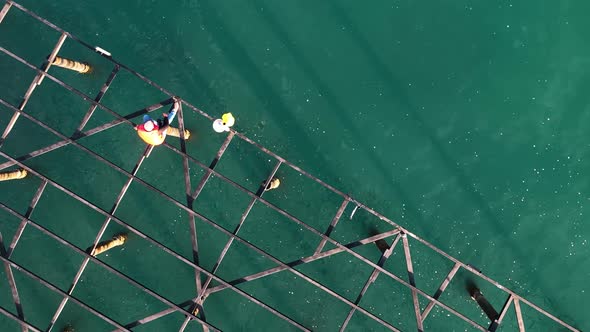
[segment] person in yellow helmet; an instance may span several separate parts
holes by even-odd
[[[144,115],[143,119],[143,123],[134,127],[141,139],[147,143],[153,145],[159,145],[163,143],[166,135],[167,130],[170,124],[175,117],[177,112],[180,107],[180,102],[178,98],[174,96],[174,103],[168,113],[164,113],[162,118],[158,118],[157,120],[152,119],[148,114]]]

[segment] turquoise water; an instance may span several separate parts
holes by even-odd
[[[374,1],[370,5],[354,1],[305,1],[289,3],[258,0],[155,2],[22,1],[26,6],[88,42],[109,50],[114,57],[215,116],[230,111],[237,117],[236,129],[389,217],[580,329],[590,328],[585,318],[590,274],[587,213],[590,185],[586,171],[590,165],[586,137],[590,104],[590,45],[586,42],[590,26],[586,17],[590,4],[584,1],[541,3],[535,1],[480,3],[469,1],[443,1],[420,4],[409,1]],[[346,315],[348,307],[324,294],[318,294],[302,280],[278,274],[243,287],[309,328],[334,331]],[[125,178],[70,146],[27,163],[105,209],[109,210]],[[160,198],[134,183],[116,215],[191,258],[186,213],[172,206],[155,206]],[[173,262],[162,263],[174,276],[152,269],[161,254],[138,239],[123,249],[136,257],[110,255],[101,259],[178,302],[189,298],[183,290],[193,286],[190,268]],[[100,278],[99,267],[92,265],[75,294],[124,323],[165,307],[112,277]],[[84,249],[91,242],[104,218],[50,187],[32,217]],[[49,278],[66,290],[82,258],[27,228],[13,259]],[[257,204],[242,231],[246,239],[288,261],[316,244],[316,239],[296,228],[272,227],[280,218]],[[208,321],[225,330],[253,330],[258,323],[272,330],[287,327],[267,312],[226,290],[208,298]],[[40,65],[59,36],[12,9],[0,27],[1,45]],[[25,109],[69,136],[88,106],[46,79]],[[284,189],[268,199],[300,198],[287,209],[316,228],[328,223],[341,201],[284,171]],[[400,290],[380,276],[362,304],[403,329],[414,330],[409,293],[399,297]],[[138,175],[182,202],[184,197],[181,158],[167,150],[157,148]],[[236,141],[219,165],[221,172],[254,190],[274,165]],[[81,142],[130,171],[144,147],[123,125]],[[167,97],[122,72],[104,98],[104,104],[124,115]],[[213,179],[198,210],[232,230],[249,199]],[[306,272],[353,300],[371,270],[358,264],[349,266],[335,258]],[[52,69],[52,73],[93,97],[110,72],[109,63],[68,41],[60,53],[85,59],[96,66],[94,76],[86,77]],[[17,156],[59,140],[22,118],[1,150]],[[23,305],[27,317],[44,329],[60,298],[28,284],[23,276]],[[17,104],[35,74],[2,54],[2,98]],[[208,164],[224,137],[212,136],[208,123],[196,115],[185,119],[196,134],[188,148],[191,154]],[[234,244],[219,274],[230,279],[274,265]],[[1,201],[23,213],[40,181],[31,178],[21,183],[1,183]],[[416,280],[432,293],[450,267],[416,249],[423,271]],[[203,265],[210,269],[227,236],[199,224]],[[88,330],[105,330],[103,323],[88,319],[69,303],[61,323],[76,319]],[[460,284],[449,287],[449,303],[481,315],[462,295]],[[144,330],[176,330],[184,318],[176,313]],[[469,326],[444,322],[443,312],[432,317],[433,330],[465,330]],[[536,316],[524,322],[529,330],[559,330]],[[350,325],[353,330],[380,328],[356,313]],[[397,252],[385,266],[405,277],[402,256]],[[2,211],[4,243],[18,223]],[[89,128],[113,119],[101,110],[91,121]],[[346,243],[347,224],[340,224],[333,236]],[[2,307],[13,309],[7,287],[3,284]],[[112,286],[126,300],[121,307],[119,297],[105,295]],[[3,129],[11,114],[2,108],[0,124]],[[193,166],[192,182],[195,186],[202,173]],[[122,230],[111,224],[105,236]],[[367,216],[357,216],[369,224],[378,223]],[[499,296],[493,303],[500,307],[504,299]],[[493,288],[485,294],[496,298]]]

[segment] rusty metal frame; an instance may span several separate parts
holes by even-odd
[[[0,24],[10,10],[20,10],[61,34],[46,63],[38,68],[0,45],[0,51],[35,71],[36,75],[18,107],[0,98],[0,103],[13,112],[11,120],[3,132],[0,147],[8,137],[19,117],[24,116],[63,140],[22,156],[12,156],[0,150],[0,155],[8,160],[0,165],[0,170],[17,165],[40,179],[41,183],[32,200],[26,213],[22,215],[0,202],[0,208],[22,220],[7,250],[0,235],[1,260],[4,264],[16,309],[16,315],[5,308],[0,307],[0,312],[19,323],[23,331],[40,329],[27,322],[23,313],[12,271],[16,269],[64,297],[45,331],[51,331],[64,308],[70,300],[112,325],[118,330],[127,330],[160,318],[172,312],[181,312],[186,318],[178,331],[184,331],[190,321],[195,320],[206,330],[220,330],[205,319],[205,300],[210,295],[226,289],[236,292],[297,328],[306,331],[310,329],[253,296],[242,291],[235,286],[283,271],[289,271],[351,307],[345,320],[341,325],[341,331],[345,331],[354,313],[359,312],[393,331],[399,331],[392,324],[358,305],[370,285],[381,274],[411,290],[417,328],[422,332],[424,320],[436,305],[481,331],[496,330],[513,303],[520,331],[524,331],[524,322],[520,306],[521,302],[572,332],[578,330],[473,268],[448,254],[374,210],[281,157],[242,134],[232,129],[209,165],[204,164],[187,153],[184,138],[184,120],[187,115],[181,107],[178,116],[181,136],[179,149],[167,143],[162,146],[182,156],[186,203],[179,202],[135,175],[154,147],[148,145],[130,173],[77,142],[81,137],[88,137],[121,124],[135,125],[130,119],[156,110],[172,102],[173,94],[134,70],[115,60],[110,53],[83,41],[14,1],[7,0],[0,12]],[[110,222],[115,222],[148,241],[175,258],[194,268],[196,292],[186,301],[176,304],[141,284],[31,220],[31,215],[48,184],[105,216],[105,220],[91,247],[96,247]],[[319,231],[263,198],[265,184],[254,193],[215,170],[216,166],[230,144],[236,138],[245,141],[275,160],[276,164],[264,183],[271,180],[283,164],[341,197],[343,201],[324,233]],[[71,144],[125,176],[127,180],[109,211],[105,211],[22,162]],[[188,213],[193,259],[189,260],[114,215],[132,182],[137,182]],[[90,260],[167,305],[167,309],[127,324],[117,322],[72,296],[73,291]],[[314,254],[291,262],[283,262],[240,237],[238,233],[256,202],[262,204],[321,238]],[[28,224],[85,257],[69,289],[65,292],[11,260],[11,255]],[[506,293],[507,299],[498,318],[487,329],[439,300],[445,290],[460,269],[472,273]],[[113,70],[94,99],[48,73],[52,62],[67,39],[78,43],[92,51],[96,51],[113,64]],[[25,111],[25,107],[34,90],[40,85],[45,77],[91,104],[74,133],[68,138]],[[374,269],[354,303],[341,295],[299,271],[294,267],[345,252]],[[193,204],[213,175],[252,198],[234,231],[228,230],[193,210]],[[121,69],[130,73],[171,98],[127,115],[120,115],[100,102]],[[427,294],[416,285],[410,249],[410,239],[421,243],[454,264],[434,295]],[[349,204],[355,205],[350,220],[359,207],[390,226],[389,231],[346,244],[340,243],[329,237]],[[216,274],[234,240],[238,241],[276,263],[276,267],[228,281],[219,278]],[[229,237],[211,272],[200,267],[196,223],[197,218],[209,224]],[[406,281],[382,267],[393,252],[401,238],[408,276]],[[378,261],[374,262],[355,252],[353,248],[392,237],[390,248],[384,251]],[[83,131],[97,107],[115,116],[116,120],[89,130]],[[189,174],[191,165],[201,168],[206,172],[193,192]],[[182,105],[208,120],[214,119],[210,115],[184,100],[180,99]],[[428,305],[421,311],[419,296],[429,300]],[[322,251],[328,242],[334,245],[334,249]],[[201,284],[201,273],[207,276],[205,283]],[[209,288],[213,279],[221,284]]]

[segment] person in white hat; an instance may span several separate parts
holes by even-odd
[[[147,143],[154,145],[158,145],[162,143],[165,137],[165,134],[170,124],[175,117],[177,112],[180,107],[180,102],[178,98],[174,96],[174,103],[168,113],[164,113],[162,118],[159,118],[156,120],[153,119],[147,114],[143,116],[143,123],[134,127],[137,131],[140,137]]]

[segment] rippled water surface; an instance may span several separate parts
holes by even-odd
[[[113,57],[214,116],[232,111],[239,131],[376,210],[578,328],[588,330],[590,263],[590,176],[590,143],[590,53],[588,1],[382,1],[273,1],[259,0],[191,1],[45,1],[22,0],[22,4],[84,40],[112,52]],[[239,286],[311,330],[338,330],[350,307],[287,271]],[[178,304],[194,296],[194,270],[134,234],[124,248],[99,256],[101,260]],[[126,176],[70,145],[25,163],[108,212],[125,182]],[[193,260],[187,213],[134,181],[115,215],[188,259]],[[91,261],[73,295],[123,325],[167,307]],[[257,202],[239,234],[246,240],[285,262],[313,254],[320,238]],[[30,218],[83,249],[92,243],[105,217],[49,185]],[[66,291],[84,257],[28,225],[11,259]],[[279,171],[283,186],[264,197],[324,233],[342,200],[283,166]],[[204,304],[207,321],[223,330],[277,330],[294,328],[229,289],[211,295]],[[50,52],[60,35],[12,8],[0,27],[0,45],[38,66]],[[24,110],[70,137],[90,105],[46,78]],[[401,330],[416,330],[410,292],[380,274],[359,305]],[[297,268],[353,302],[373,268],[342,254]],[[213,176],[196,203],[196,210],[232,232],[251,199]],[[275,164],[246,143],[234,140],[219,164],[219,171],[248,189],[255,190]],[[79,141],[128,172],[132,170],[145,148],[127,124]],[[181,156],[158,146],[137,175],[180,202],[186,202]],[[168,97],[125,72],[120,72],[102,102],[123,116]],[[85,77],[54,68],[49,72],[93,98],[112,70],[110,63],[68,39],[59,54],[92,63],[94,74]],[[26,319],[39,328],[45,329],[62,298],[15,271]],[[16,157],[61,140],[22,116],[0,150]],[[228,281],[277,265],[236,240],[217,272]],[[214,134],[207,119],[185,109],[185,123],[194,135],[186,145],[190,154],[208,166],[224,137]],[[453,265],[411,241],[417,286],[432,294]],[[35,72],[2,54],[1,98],[17,107]],[[332,236],[343,244],[388,229],[381,221],[361,211],[350,221],[350,206]],[[0,201],[23,215],[41,181],[31,176],[23,181],[0,183]],[[210,270],[229,236],[207,224],[197,220],[200,264]],[[485,326],[487,320],[463,290],[468,274],[460,271],[441,300]],[[70,301],[55,326],[59,329],[69,323],[81,331],[103,331],[113,328]],[[431,330],[471,330],[470,326],[437,308],[430,314],[425,327]],[[178,312],[140,327],[138,331],[176,331],[185,318]],[[558,331],[559,327],[524,306],[525,326],[531,331]],[[5,245],[10,244],[20,220],[1,210],[1,229]],[[402,243],[383,267],[406,280]],[[349,324],[351,330],[380,330],[384,328],[357,311]],[[0,274],[0,306],[15,313],[4,268]],[[506,299],[497,288],[480,286],[498,311]],[[115,119],[100,108],[88,123],[88,129]],[[377,262],[380,253],[372,245],[357,252]],[[0,105],[0,126],[3,131],[13,112]],[[206,172],[191,164],[193,189]],[[503,331],[516,330],[515,314],[510,310]],[[124,229],[111,221],[103,239]],[[1,317],[2,330],[18,330],[17,324]],[[188,330],[199,330],[198,323],[190,322]]]

